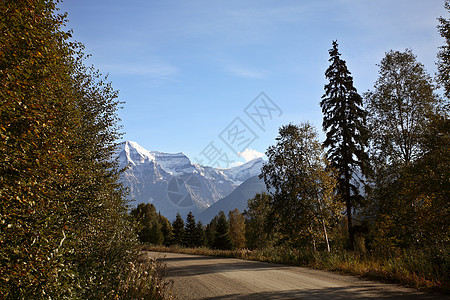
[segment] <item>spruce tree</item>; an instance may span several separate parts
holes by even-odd
[[[199,247],[205,246],[206,242],[206,236],[204,227],[202,222],[200,221],[198,221],[196,227],[195,234],[195,238],[196,246]]]
[[[333,41],[332,49],[329,50],[330,58],[330,67],[326,70],[325,75],[329,82],[324,88],[325,92],[320,103],[323,114],[323,129],[326,133],[326,138],[323,145],[328,148],[327,153],[329,159],[333,167],[338,171],[338,192],[346,204],[346,210],[348,222],[349,242],[349,248],[354,249],[354,234],[352,213],[361,198],[358,183],[356,179],[358,174],[366,174],[368,157],[365,151],[367,144],[367,139],[368,131],[365,125],[366,113],[363,107],[362,97],[358,93],[353,84],[353,79],[350,72],[347,68],[345,61],[341,59],[341,55],[338,51],[338,45],[337,41]]]
[[[177,212],[176,218],[173,222],[172,225],[173,231],[173,241],[172,241],[174,245],[180,245],[180,246],[184,245],[185,232],[185,228],[184,222],[180,214],[178,213]]]
[[[229,233],[229,224],[223,211],[220,211],[218,215],[217,223],[214,241],[213,247],[216,249],[225,250],[231,250],[233,247],[231,239]]]
[[[195,247],[197,243],[197,239],[196,234],[197,236],[196,228],[196,224],[195,217],[191,211],[190,211],[187,216],[186,220],[185,231],[185,236],[184,243],[186,247],[191,247],[191,248]]]
[[[162,225],[160,221],[161,217],[156,211],[156,209],[153,204],[146,204],[140,203],[136,208],[131,211],[131,215],[135,220],[137,224],[137,232],[139,239],[142,243],[149,243],[159,245],[163,243],[164,237],[162,230]]]
[[[216,215],[205,228],[205,232],[207,245],[208,247],[213,248],[216,234],[216,230],[217,226],[218,216]]]

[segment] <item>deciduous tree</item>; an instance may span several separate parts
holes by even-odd
[[[431,116],[439,110],[440,104],[440,99],[434,92],[435,88],[432,82],[432,78],[427,74],[422,64],[416,60],[416,56],[408,49],[403,52],[390,50],[380,63],[379,77],[374,86],[374,90],[365,94],[369,115],[368,120],[371,132],[371,142],[373,150],[372,157],[376,159],[376,163],[386,163],[398,167],[407,165],[415,160],[420,152],[420,145],[419,140],[424,131]]]
[[[233,244],[234,249],[243,249],[245,246],[245,221],[244,216],[238,211],[237,207],[234,211],[229,211],[228,217],[229,223],[229,234]]]
[[[317,139],[317,132],[310,124],[304,123],[299,126],[289,124],[280,128],[276,146],[270,146],[266,152],[268,160],[263,166],[261,176],[272,196],[270,213],[274,215],[278,228],[289,242],[299,245],[315,247],[319,240],[323,241],[329,251],[327,231],[334,221],[340,215],[342,207],[335,197],[336,179],[326,157],[322,146]]]
[[[271,195],[267,193],[258,193],[252,198],[248,200],[248,209],[244,211],[245,221],[245,231],[246,245],[250,250],[257,249],[262,249],[266,247],[269,243],[272,237],[272,233],[276,230],[272,227],[267,226],[270,210],[270,204],[272,201]]]

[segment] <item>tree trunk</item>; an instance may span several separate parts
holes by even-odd
[[[322,222],[324,231],[324,235],[326,243],[328,253],[329,252],[331,252],[328,238],[327,233],[327,232],[324,220],[322,218]]]
[[[347,212],[348,226],[349,238],[349,242],[348,246],[349,250],[353,251],[354,249],[354,233],[352,223],[352,207],[350,191],[350,180],[348,172],[348,170],[346,170],[345,177],[345,197]]]

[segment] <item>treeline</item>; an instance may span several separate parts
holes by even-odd
[[[136,235],[131,231],[126,212],[125,191],[118,181],[120,175],[117,164],[112,159],[120,133],[116,111],[120,104],[116,92],[95,69],[84,66],[83,46],[71,40],[71,33],[63,30],[67,17],[57,12],[56,1],[46,0],[23,1],[19,0],[0,1],[0,269],[0,299],[107,299],[156,298],[160,294],[164,284],[158,279],[154,265],[144,265],[137,262],[138,246]]]
[[[194,214],[189,211],[185,222],[178,212],[175,219],[171,224],[164,216],[157,212],[153,204],[145,204],[141,203],[136,208],[132,209],[130,214],[140,241],[144,244],[171,246],[179,246],[192,248],[199,247],[207,247],[213,249],[227,250],[236,249],[241,249],[246,247],[245,237],[246,231],[244,216],[236,209],[229,212],[227,217],[223,211],[219,212],[206,226],[200,221],[196,222]]]

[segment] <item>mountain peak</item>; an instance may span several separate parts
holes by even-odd
[[[130,199],[135,199],[137,203],[153,203],[166,217],[175,218],[176,212],[185,213],[189,211],[198,213],[230,194],[237,186],[251,177],[259,175],[262,165],[263,159],[255,159],[240,166],[228,169],[221,169],[195,164],[182,152],[174,153],[167,153],[156,151],[148,151],[137,143],[132,141],[126,141],[119,144],[117,148],[117,157],[121,168],[127,167],[121,179],[130,190]]]
[[[137,143],[132,141],[124,141],[118,145],[118,151],[117,149],[120,165],[127,165],[129,164],[134,165],[145,163],[145,162],[155,160],[151,153]]]

